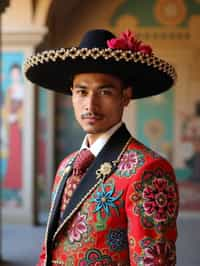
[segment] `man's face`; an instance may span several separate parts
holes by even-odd
[[[129,103],[131,96],[131,88],[123,89],[123,85],[120,79],[111,75],[107,74],[97,73],[85,73],[81,74],[78,74],[74,77],[72,89],[72,100],[76,118],[83,130],[90,134],[99,134],[103,133],[112,127],[116,124],[121,121],[122,116],[124,107]]]

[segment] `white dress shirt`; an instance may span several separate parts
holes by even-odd
[[[80,150],[85,149],[85,148],[90,150],[95,157],[97,157],[97,156],[103,148],[110,138],[115,132],[116,131],[121,127],[122,123],[122,121],[120,121],[120,122],[101,135],[89,148],[88,145],[87,134],[85,137],[82,143]]]

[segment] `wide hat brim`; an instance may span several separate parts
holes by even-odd
[[[172,87],[176,78],[176,72],[172,65],[152,54],[147,54],[140,52],[134,52],[130,50],[113,49],[102,47],[74,47],[70,48],[64,48],[41,52],[27,59],[25,63],[25,74],[28,79],[39,86],[58,92],[66,94],[71,94],[71,88],[73,76],[79,73],[105,73],[118,76],[133,88],[133,99],[146,97],[159,94],[167,90]]]

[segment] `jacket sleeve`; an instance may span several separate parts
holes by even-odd
[[[128,235],[130,259],[130,265],[152,265],[162,266],[167,265],[172,266],[176,264],[176,254],[175,243],[177,236],[177,231],[176,222],[178,211],[178,202],[179,200],[177,186],[174,173],[172,167],[166,160],[159,158],[160,159],[155,159],[142,168],[133,178],[128,187],[126,198],[126,211],[128,222]]]

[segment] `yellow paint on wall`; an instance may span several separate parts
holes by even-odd
[[[122,15],[124,16],[120,16],[116,23],[116,27],[115,25],[112,29],[112,31],[116,33],[116,34],[121,32],[127,29],[129,29],[133,31],[136,31],[137,27],[139,23],[137,18],[135,16],[127,15]]]

